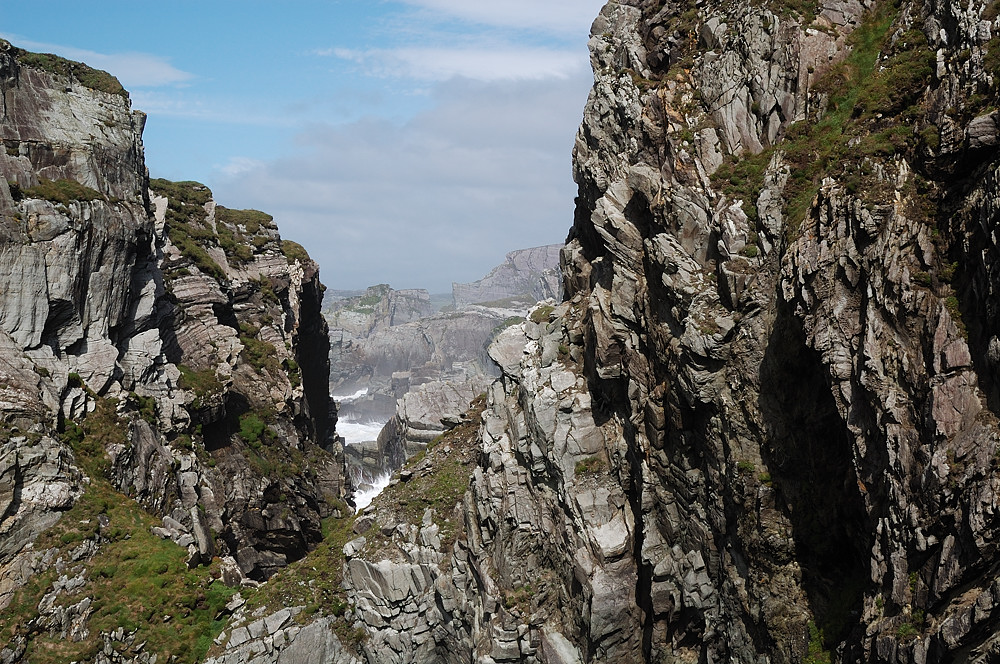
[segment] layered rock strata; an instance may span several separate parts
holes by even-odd
[[[561,295],[561,276],[558,268],[559,256],[562,245],[547,245],[518,250],[507,253],[505,262],[496,267],[482,279],[472,283],[453,283],[452,288],[453,301],[456,308],[460,309],[466,305],[496,302],[513,298],[524,298],[536,302],[552,298],[559,299]]]
[[[463,523],[449,555],[411,548],[405,557],[360,553],[382,577],[421,580],[401,601],[387,585],[351,581],[359,622],[370,634],[367,661],[682,662],[900,662],[993,661],[998,651],[996,545],[997,461],[995,293],[998,162],[996,115],[1000,21],[995,3],[677,4],[634,0],[608,3],[593,26],[590,48],[596,78],[575,148],[575,177],[580,189],[573,230],[562,254],[565,300],[546,320],[506,331],[492,349],[504,375],[489,391],[474,475],[453,516]]]
[[[127,93],[107,74],[53,56],[26,53],[0,40],[0,92],[2,99],[0,170],[0,460],[0,614],[25,582],[67,564],[84,580],[69,592],[52,585],[42,614],[2,627],[12,641],[0,658],[7,663],[33,651],[33,639],[56,635],[75,643],[104,638],[88,629],[88,616],[102,609],[64,602],[91,602],[90,572],[127,524],[109,522],[110,502],[81,535],[78,526],[64,526],[63,544],[83,539],[70,558],[62,548],[36,549],[33,543],[85,494],[106,488],[163,522],[153,532],[186,547],[190,567],[220,559],[231,583],[262,581],[321,540],[320,521],[345,494],[343,462],[333,437],[335,417],[328,396],[328,339],[317,267],[297,244],[282,241],[268,214],[221,208],[202,185],[147,180],[141,136],[145,115],[131,109]]]

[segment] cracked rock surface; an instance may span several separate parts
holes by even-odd
[[[998,14],[994,3],[823,2],[813,10],[779,3],[682,5],[644,0],[609,1],[593,24],[590,48],[595,80],[573,154],[579,196],[571,234],[561,256],[566,300],[545,317],[507,330],[490,349],[504,375],[490,387],[481,419],[476,465],[454,514],[464,524],[443,559],[420,522],[389,533],[410,544],[403,556],[373,554],[369,528],[349,553],[357,623],[370,633],[368,661],[585,662],[903,662],[992,661],[999,655],[996,564],[998,467],[997,221],[998,217],[997,92]]]

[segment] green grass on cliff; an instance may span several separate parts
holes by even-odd
[[[438,437],[427,449],[409,460],[403,468],[414,472],[409,480],[389,487],[375,500],[378,521],[364,533],[368,543],[361,556],[369,560],[377,560],[395,546],[390,537],[382,534],[379,524],[409,523],[419,525],[427,508],[434,509],[434,521],[439,527],[443,551],[449,552],[459,534],[460,522],[452,517],[455,506],[464,497],[477,457],[477,433],[481,414],[485,406],[485,396],[480,396],[470,405],[468,421]],[[247,597],[247,610],[263,607],[269,612],[288,606],[305,606],[297,620],[308,621],[316,614],[339,617],[348,609],[347,594],[343,587],[344,545],[360,536],[353,531],[357,518],[346,505],[340,505],[341,516],[323,520],[324,540],[312,551],[276,574],[265,584]],[[343,644],[356,648],[366,637],[365,631],[354,630],[344,619],[334,622],[334,629]]]
[[[791,126],[780,143],[755,155],[730,156],[713,176],[713,183],[733,199],[743,199],[745,212],[752,221],[757,221],[756,200],[763,186],[766,169],[776,151],[782,152],[791,173],[783,193],[786,228],[792,233],[799,227],[824,177],[837,175],[851,192],[869,189],[870,179],[863,158],[870,156],[889,156],[916,148],[919,143],[936,136],[936,131],[917,131],[922,113],[915,105],[933,72],[934,54],[920,30],[906,31],[891,47],[888,42],[898,10],[891,2],[884,2],[866,16],[863,22],[849,37],[851,52],[844,61],[832,67],[813,85],[813,89],[828,94],[828,109],[818,121],[801,121]]]
[[[218,220],[226,224],[237,225],[243,226],[246,232],[253,235],[259,232],[260,228],[264,228],[274,230],[276,227],[273,221],[273,216],[260,211],[251,209],[245,210],[237,210],[218,206],[216,212],[216,216]]]
[[[208,401],[224,393],[224,388],[215,370],[211,369],[197,371],[180,363],[177,367],[181,375],[178,382],[180,388],[194,392],[196,398],[192,405],[196,410]]]
[[[114,490],[104,477],[106,445],[126,442],[127,422],[119,419],[112,400],[100,400],[96,411],[88,416],[79,427],[69,422],[63,438],[73,448],[77,462],[92,479],[84,494],[53,528],[41,536],[34,546],[35,551],[50,551],[52,564],[16,593],[10,606],[0,612],[0,642],[7,643],[19,634],[28,640],[24,660],[36,664],[61,664],[72,661],[91,661],[104,644],[100,635],[122,628],[126,633],[136,631],[132,647],[117,643],[115,648],[134,656],[142,643],[142,651],[158,654],[158,660],[191,663],[200,661],[225,624],[224,607],[235,591],[221,584],[218,564],[189,570],[186,563],[186,550],[149,532],[152,527],[160,525],[160,519],[147,513],[136,502]],[[40,628],[32,620],[37,616],[39,602],[60,576],[85,578],[83,587],[58,594],[53,606],[71,607],[89,597],[92,602],[86,626],[89,634],[78,642]],[[74,555],[87,543],[97,543],[98,550],[95,556],[74,561]]]
[[[82,201],[86,202],[98,200],[107,201],[107,197],[95,190],[72,180],[65,179],[53,180],[41,178],[39,184],[33,187],[22,189],[15,183],[9,183],[12,196],[16,202],[25,198],[43,199],[59,204],[68,205],[73,201]]]
[[[19,63],[23,66],[39,69],[51,74],[68,77],[75,79],[88,88],[122,97],[128,100],[128,94],[116,77],[104,71],[95,69],[83,63],[72,61],[53,54],[45,53],[35,53],[14,47],[13,52]]]
[[[155,194],[166,197],[168,201],[165,217],[168,236],[181,253],[201,271],[220,281],[225,278],[225,272],[206,250],[214,246],[222,249],[231,265],[239,266],[250,262],[256,253],[273,243],[275,226],[272,216],[258,210],[238,210],[216,205],[214,227],[208,223],[206,204],[212,200],[212,192],[204,185],[192,181],[174,182],[163,179],[152,179],[149,187]],[[281,248],[287,257],[288,253],[283,243]]]
[[[283,240],[281,244],[281,250],[290,265],[298,261],[303,263],[312,261],[306,249],[301,245],[293,241],[287,240]]]
[[[243,322],[240,326],[240,340],[244,347],[239,357],[246,360],[259,374],[268,374],[272,376],[277,376],[284,371],[278,359],[276,348],[270,343],[259,338],[260,328]]]
[[[165,216],[167,234],[171,242],[181,253],[187,259],[202,272],[220,281],[225,278],[225,272],[206,250],[206,246],[218,244],[216,233],[204,223],[207,215],[205,206],[212,198],[212,191],[200,183],[191,181],[174,182],[163,179],[150,179],[149,186],[154,194],[168,198]]]

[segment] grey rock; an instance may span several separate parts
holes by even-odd
[[[343,549],[344,556],[349,559],[354,557],[361,551],[363,550],[367,542],[366,538],[362,536],[348,542]]]
[[[532,302],[559,297],[561,293],[561,286],[558,268],[561,245],[549,245],[514,251],[507,254],[505,263],[495,268],[485,278],[470,284],[454,283],[452,288],[455,306],[460,307],[470,304],[492,302],[520,296]]]
[[[995,112],[977,117],[972,120],[967,127],[966,132],[968,142],[970,149],[976,149],[996,147],[1000,138],[1000,125],[998,125],[999,114]]]

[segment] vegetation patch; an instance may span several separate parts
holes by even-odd
[[[296,361],[290,358],[283,361],[282,365],[288,377],[290,383],[293,389],[298,388],[302,382],[301,369]]]
[[[807,654],[805,659],[803,660],[804,664],[830,664],[831,660],[831,654],[824,646],[825,640],[824,631],[818,627],[814,621],[809,621],[807,628],[809,637]]]
[[[211,369],[196,371],[180,363],[177,367],[181,373],[179,388],[194,392],[196,398],[193,404],[194,408],[200,408],[206,400],[222,394],[224,388],[215,371]]]
[[[263,248],[273,239],[270,231],[276,230],[272,216],[257,210],[237,210],[216,206],[216,225],[219,243],[232,263],[243,264],[252,260],[255,251]]]
[[[944,304],[954,323],[963,337],[968,338],[968,334],[966,326],[963,320],[959,301],[957,297],[952,295],[944,299]]]
[[[241,356],[247,360],[256,370],[259,374],[268,373],[273,376],[277,376],[283,369],[277,358],[277,349],[270,343],[257,338],[260,330],[256,327],[242,322],[240,326],[240,340],[244,347]]]
[[[106,197],[99,192],[75,181],[66,179],[52,180],[41,178],[39,185],[21,190],[16,184],[11,189],[12,196],[16,201],[25,198],[43,199],[59,204],[68,205],[73,201],[79,201],[88,202],[98,200],[107,201]],[[14,188],[18,188],[16,195]]]
[[[216,209],[216,216],[217,220],[225,224],[242,226],[246,233],[252,235],[256,235],[261,228],[272,230],[276,229],[272,215],[256,210],[251,209],[245,210],[238,210],[226,208],[219,205]]]
[[[135,392],[130,392],[128,398],[127,402],[131,409],[137,412],[141,419],[154,426],[158,423],[156,412],[156,402],[154,398],[150,396],[143,396],[139,395]]]
[[[212,199],[212,193],[205,185],[191,181],[174,182],[162,179],[152,179],[149,188],[156,194],[167,198],[168,202],[165,217],[168,237],[181,254],[202,272],[218,280],[225,279],[225,273],[215,260],[206,251],[205,246],[218,243],[216,235],[206,224],[206,216],[205,205]]]
[[[256,414],[251,412],[240,415],[240,421],[239,434],[243,440],[250,444],[251,446],[259,449],[261,436],[265,433],[266,423]]]
[[[529,318],[533,323],[540,324],[547,322],[555,308],[553,305],[542,305],[532,311]]]
[[[606,462],[599,456],[590,456],[575,463],[575,474],[580,475],[595,474],[602,471],[606,468]]]
[[[281,244],[281,249],[289,264],[293,264],[297,261],[303,263],[311,261],[308,253],[302,245],[290,240],[283,240]]]
[[[104,71],[95,69],[83,63],[72,61],[53,54],[45,53],[34,53],[18,48],[13,48],[14,55],[22,66],[40,69],[54,75],[63,76],[75,79],[84,87],[119,96],[128,100],[128,94],[116,77]]]
[[[194,181],[173,182],[162,179],[150,180],[150,187],[153,192],[169,199],[165,216],[169,238],[176,247],[203,272],[221,281],[226,276],[217,262],[213,260],[206,250],[207,246],[217,246],[222,249],[231,264],[242,265],[252,260],[256,249],[263,248],[272,237],[266,232],[261,233],[261,229],[274,230],[273,217],[257,210],[234,210],[220,206],[215,207],[215,230],[207,222],[206,204],[212,199],[212,193],[206,186]]]
[[[104,451],[109,444],[126,444],[128,423],[117,416],[115,400],[101,399],[80,426],[67,421],[62,439],[72,446],[77,462],[92,479],[84,494],[53,528],[39,538],[34,548],[51,552],[51,559],[65,564],[35,576],[14,595],[11,605],[0,614],[0,642],[9,642],[19,635],[28,640],[24,660],[39,664],[59,664],[70,661],[92,661],[104,644],[101,635],[121,628],[127,633],[135,631],[134,646],[115,644],[127,656],[135,656],[139,650],[156,654],[159,661],[194,663],[200,661],[224,626],[227,613],[225,607],[234,592],[217,580],[220,575],[218,561],[207,567],[187,569],[187,550],[152,534],[150,528],[160,525],[160,519],[144,511],[137,503],[114,490],[102,474],[107,464]],[[61,624],[53,634],[38,622],[39,604],[60,575],[83,578],[83,586],[57,594],[52,607],[72,607],[87,598],[91,599],[86,637],[77,642],[60,635]],[[96,554],[87,558],[81,545],[90,542],[98,548]]]
[[[758,220],[756,202],[764,183],[765,172],[776,151],[780,151],[791,173],[784,190],[786,228],[793,232],[798,228],[819,188],[822,177],[838,175],[850,191],[873,190],[862,182],[871,179],[865,165],[865,157],[877,155],[887,156],[915,148],[921,142],[921,132],[916,130],[923,112],[915,105],[933,73],[934,54],[922,32],[915,30],[906,31],[891,46],[887,40],[898,9],[886,1],[878,6],[849,37],[852,49],[846,60],[833,67],[815,84],[814,90],[828,94],[828,105],[825,114],[816,122],[801,121],[788,128],[783,141],[756,155],[730,156],[713,176],[713,183],[731,198],[743,200],[744,210],[752,223]]]

